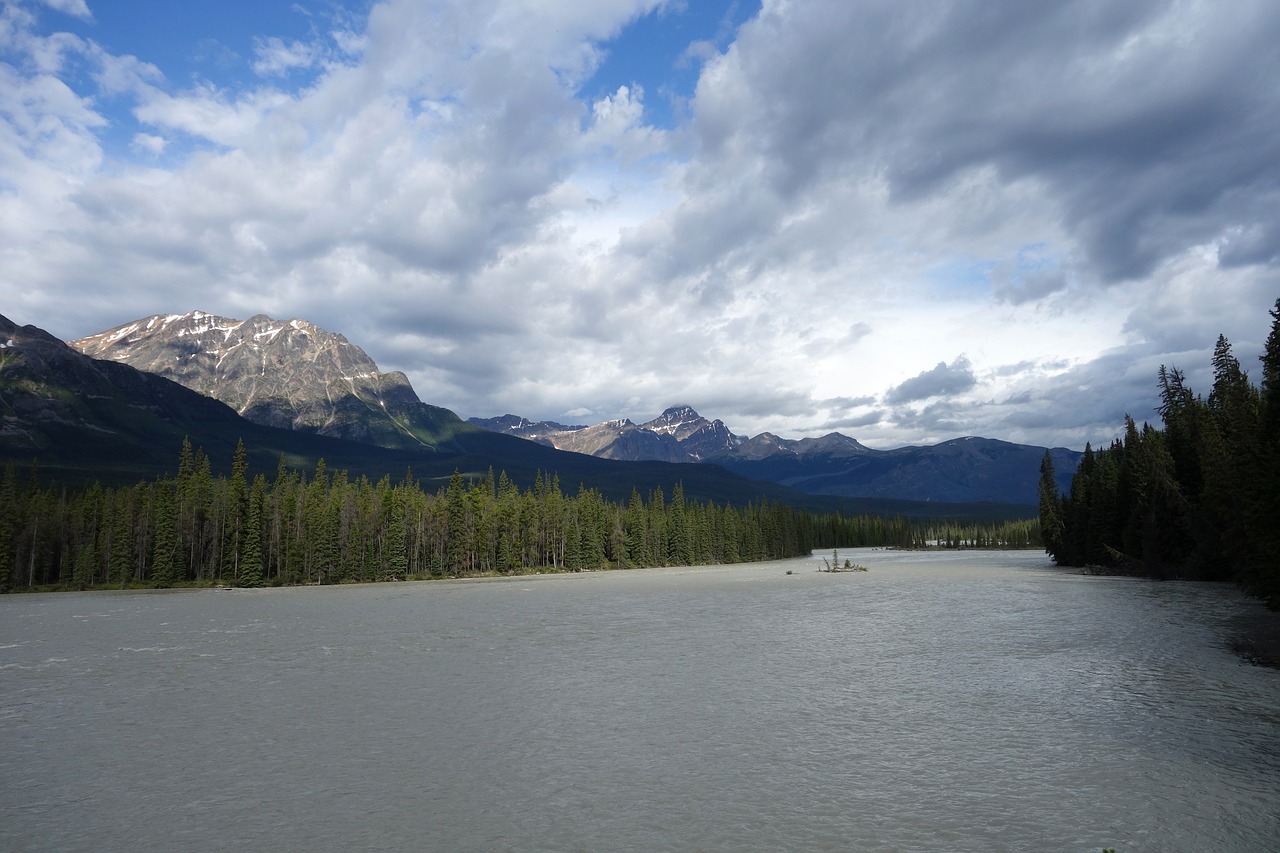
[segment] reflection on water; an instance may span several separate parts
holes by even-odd
[[[232,592],[93,593],[0,597],[0,849],[43,849],[832,850],[1280,850],[1280,673],[1246,665],[1226,651],[1227,622],[1249,603],[1228,587],[1084,577],[1054,569],[1039,553],[846,552],[870,573],[818,574],[819,557],[761,564],[477,581]]]

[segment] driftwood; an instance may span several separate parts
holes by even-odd
[[[851,563],[849,559],[845,559],[842,566],[839,562],[838,550],[833,550],[832,558],[829,562],[825,557],[822,558],[824,566],[816,571],[828,573],[849,572],[865,572],[869,571],[868,567]]]

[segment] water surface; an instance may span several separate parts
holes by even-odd
[[[8,850],[805,850],[1280,850],[1280,672],[1246,664],[1227,650],[1231,619],[1254,605],[1230,587],[1086,577],[1056,569],[1037,553],[849,551],[870,573],[818,574],[819,557],[745,565],[490,580],[268,590],[0,596],[0,848]]]

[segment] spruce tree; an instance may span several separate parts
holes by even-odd
[[[1256,477],[1262,487],[1246,521],[1257,536],[1258,554],[1245,583],[1274,609],[1280,609],[1280,501],[1280,391],[1280,298],[1270,312],[1272,324],[1261,358],[1262,372],[1259,394],[1259,422],[1256,440],[1258,457]]]
[[[1062,530],[1061,505],[1054,467],[1050,452],[1046,449],[1040,466],[1039,495],[1039,516],[1042,544],[1046,552],[1056,558],[1062,550]]]
[[[460,472],[456,468],[451,476],[445,496],[447,511],[447,536],[446,571],[453,573],[463,573],[468,569],[467,558],[470,551],[470,543],[467,536],[467,503]]]
[[[260,474],[255,478],[249,494],[245,530],[244,544],[236,579],[237,585],[245,587],[256,587],[262,585],[264,555],[263,550],[263,517],[266,498],[266,478]]]
[[[19,503],[20,493],[16,469],[11,461],[5,465],[3,477],[0,481],[0,589],[8,589],[13,580],[16,567],[15,556],[17,544],[17,533],[23,526],[22,521],[24,507]]]
[[[181,551],[176,528],[176,503],[175,484],[166,477],[153,487],[154,498],[152,507],[154,520],[153,553],[150,577],[152,583],[158,587],[171,587],[179,577],[178,557]]]
[[[243,553],[244,539],[248,510],[248,489],[246,451],[242,438],[237,443],[232,466],[232,471],[227,493],[222,555],[222,578],[235,583]]]
[[[404,504],[400,492],[400,488],[396,488],[388,492],[382,503],[381,517],[384,528],[384,545],[381,563],[379,567],[379,580],[405,579],[409,572],[409,563],[406,545]]]

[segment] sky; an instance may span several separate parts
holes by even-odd
[[[1104,445],[1121,433],[1124,414],[1158,423],[1157,369],[1177,366],[1203,395],[1212,387],[1210,356],[1220,333],[1255,380],[1280,281],[1280,5],[1270,0],[1046,0],[1038,3],[931,0],[227,0],[0,0],[0,314],[71,340],[160,312],[307,319],[358,344],[385,370],[404,370],[422,399],[471,418],[506,414],[583,424],[624,417],[641,422],[682,403],[744,435],[817,436],[837,430],[880,449],[974,435],[1045,446]]]

